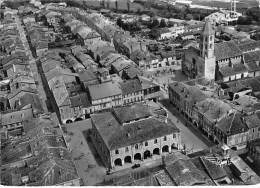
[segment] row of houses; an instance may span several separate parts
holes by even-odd
[[[1,20],[1,32],[0,37],[2,42],[1,43],[1,79],[0,83],[1,91],[0,93],[1,97],[0,103],[1,115],[0,120],[1,118],[1,130],[7,132],[13,136],[20,135],[22,134],[23,122],[27,120],[37,116],[43,112],[43,108],[37,90],[37,84],[34,79],[30,64],[29,65],[30,59],[29,54],[25,47],[27,41],[22,35],[19,22],[19,19],[17,15],[17,11],[5,9],[4,14],[3,20]]]
[[[56,185],[79,186],[81,182],[76,169],[75,165],[60,128],[57,128],[57,124],[49,117],[41,117],[37,118],[34,118],[27,121],[23,122],[23,132],[22,136],[16,138],[10,139],[9,135],[1,134],[1,151],[3,152],[1,156],[1,185],[23,186],[27,185],[32,186],[52,186]]]
[[[231,148],[238,150],[246,147],[248,142],[259,139],[260,137],[260,117],[258,105],[259,105],[259,100],[246,94],[250,94],[250,92],[242,94],[233,101],[220,99],[216,91],[211,91],[205,87],[200,87],[197,85],[190,85],[180,82],[176,82],[169,85],[169,98],[172,104],[193,124],[200,129],[210,138],[214,141],[220,144],[225,144]]]
[[[146,100],[157,99],[161,96],[160,87],[144,77],[136,77],[132,79],[123,81],[119,75],[115,74],[110,75],[108,69],[104,68],[91,69],[83,68],[79,71],[74,73],[68,68],[74,62],[64,60],[57,53],[49,51],[49,55],[47,55],[41,61],[47,84],[48,84],[50,91],[53,95],[59,109],[62,122],[67,123],[77,120],[84,119],[94,112],[118,106],[126,105],[130,103],[139,102]]]
[[[126,56],[118,53],[112,44],[99,38],[83,38],[79,31],[83,29],[87,31],[98,33],[86,24],[85,21],[81,21],[74,13],[61,11],[62,13],[60,16],[64,23],[64,27],[67,34],[72,33],[76,38],[76,40],[85,40],[78,45],[73,45],[68,48],[53,48],[48,50],[40,59],[40,61],[46,81],[45,82],[49,88],[50,95],[53,95],[55,101],[58,108],[62,123],[68,123],[87,118],[91,113],[112,107],[125,105],[136,102],[141,102],[145,100],[158,99],[161,95],[160,87],[151,81],[141,76],[141,72],[136,64]]]
[[[43,24],[37,23],[34,16],[27,16],[29,17],[24,17],[23,22],[24,25],[26,30],[30,45],[32,49],[32,51],[36,53],[34,55],[39,57],[42,56],[45,51],[48,50],[48,43],[55,41],[55,38],[53,29],[43,26]]]

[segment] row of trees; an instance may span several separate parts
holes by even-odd
[[[251,8],[246,11],[245,16],[243,16],[239,17],[239,18],[237,22],[237,24],[242,25],[248,25],[255,24],[260,25],[260,8],[254,7],[255,8]]]
[[[156,29],[157,27],[157,29],[167,27],[168,25],[165,20],[166,19],[161,19],[161,21],[157,20],[159,19],[154,18],[148,23],[142,23],[139,21],[138,20],[133,22],[128,23],[124,23],[121,18],[118,18],[117,21],[117,25],[121,27],[122,29],[132,32],[141,31],[141,24],[146,24],[148,28],[152,29]]]

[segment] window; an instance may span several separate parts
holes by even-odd
[[[210,49],[212,49],[212,44],[210,44]]]
[[[260,127],[259,126],[258,131],[260,131]]]
[[[167,139],[167,136],[164,136],[164,141],[168,140]]]
[[[155,145],[157,143],[157,139],[155,139],[154,141]]]
[[[115,154],[119,154],[119,150],[115,150]]]
[[[136,144],[135,147],[135,149],[138,149],[138,144]]]
[[[125,149],[125,152],[128,152],[129,150],[129,148],[127,146]]]
[[[145,146],[148,146],[148,142],[145,142]]]
[[[176,136],[177,135],[173,134],[173,138],[176,138]]]

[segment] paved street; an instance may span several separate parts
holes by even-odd
[[[80,177],[83,181],[84,185],[88,185],[89,186],[94,185],[103,181],[105,177],[106,173],[106,169],[103,165],[93,145],[88,137],[88,132],[91,128],[91,124],[90,120],[82,120],[84,121],[80,121],[70,124],[66,125],[68,134],[65,134],[65,136],[66,140],[69,145],[68,146],[71,150],[72,156],[73,158]]]
[[[169,102],[168,100],[165,100],[161,102],[163,105],[169,112],[169,117],[175,125],[179,128],[181,132],[181,136],[182,144],[185,145],[188,151],[188,153],[191,153],[206,149],[215,145],[214,144],[206,138],[200,131],[195,128],[191,126],[188,126],[188,127],[184,125],[186,121],[185,119],[180,116],[180,115],[175,109]]]
[[[23,43],[25,49],[29,58],[30,71],[35,81],[38,82],[37,87],[37,91],[38,89],[39,96],[42,102],[42,106],[44,110],[44,112],[48,112],[48,110],[46,104],[46,99],[47,99],[45,91],[43,87],[43,84],[40,75],[39,75],[36,63],[36,59],[33,56],[31,51],[26,37],[26,33],[21,22],[20,18],[17,16],[15,19],[17,24],[21,39]]]

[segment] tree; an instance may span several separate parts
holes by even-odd
[[[118,21],[116,22],[118,26],[122,27],[122,25],[123,23],[121,18],[120,17],[116,20]]]
[[[240,25],[250,25],[252,22],[252,18],[249,16],[240,16],[238,19],[237,24]]]
[[[192,20],[193,19],[193,15],[191,14],[187,14],[186,16],[186,20]]]
[[[163,28],[167,26],[166,21],[165,23],[165,19],[161,19],[159,27]]]
[[[152,29],[151,29],[150,33],[150,37],[155,40],[157,40],[160,36],[160,31],[158,29],[154,28]]]
[[[255,40],[260,40],[260,33],[255,34],[254,36],[250,37]]]
[[[160,26],[159,25],[159,21],[155,18],[154,18],[151,23],[150,27],[153,28]]]

